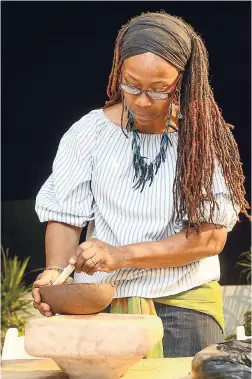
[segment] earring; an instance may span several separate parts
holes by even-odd
[[[128,132],[132,130],[133,128],[134,123],[132,115],[128,107],[125,99],[124,96],[122,98],[124,111],[126,112],[127,116],[127,122],[125,128],[127,131]]]
[[[168,120],[167,118],[166,127],[166,133],[168,133],[169,128],[173,129],[174,131],[178,131],[178,130],[175,126],[171,125],[172,112],[173,106],[173,100],[170,104],[169,111]]]
[[[126,101],[124,97],[123,96],[123,100],[124,106],[127,112],[128,109]]]
[[[182,112],[181,114],[180,103],[180,90],[178,90],[177,93],[178,110],[177,116],[175,116],[179,119],[182,119],[183,117]]]
[[[128,110],[126,102],[124,97],[122,93],[121,99],[123,107],[121,115],[121,129],[126,138],[128,138],[128,136],[125,131],[125,130],[128,131]],[[127,119],[125,127],[124,126],[125,116],[125,112],[127,115]]]
[[[168,117],[166,124],[167,132],[168,130],[169,129],[172,115],[172,110],[173,100],[170,104],[169,108],[169,112]]]

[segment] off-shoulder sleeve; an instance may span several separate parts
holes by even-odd
[[[210,216],[210,202],[205,201],[204,205],[202,221],[208,222],[220,225],[226,227],[228,232],[232,230],[238,219],[238,215],[240,211],[239,205],[232,203],[229,192],[224,179],[221,168],[220,164],[216,161],[216,168],[213,177],[213,191],[216,203],[217,203],[218,207],[216,205],[215,208],[214,213],[212,217],[212,222]],[[185,215],[184,220],[187,220],[187,217]]]
[[[95,126],[95,115],[91,112],[77,122],[65,133],[60,142],[56,156],[53,163],[52,173],[40,190],[36,198],[35,209],[41,222],[53,220],[81,227],[85,226],[89,220],[93,219],[93,210],[92,212],[93,197],[91,189],[92,165],[92,153],[95,146],[96,135]]]

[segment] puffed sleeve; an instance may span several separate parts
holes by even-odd
[[[69,224],[80,227],[84,227],[88,221],[94,218],[92,209],[93,197],[91,189],[92,165],[92,153],[95,146],[95,117],[91,112],[78,121],[65,133],[60,142],[56,156],[53,163],[52,173],[40,190],[36,198],[35,209],[41,222],[52,220]]]
[[[213,191],[216,202],[219,207],[215,206],[214,213],[212,217],[212,222],[210,216],[210,202],[206,201],[204,203],[202,222],[203,221],[216,224],[226,227],[228,232],[232,230],[238,219],[238,215],[240,211],[240,207],[236,204],[233,204],[231,200],[230,195],[223,176],[220,164],[216,160],[216,168],[214,172],[213,179]],[[187,220],[187,217],[185,215],[184,220]]]

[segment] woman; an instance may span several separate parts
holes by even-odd
[[[238,149],[228,124],[224,120],[214,98],[208,79],[208,62],[206,49],[201,39],[192,28],[181,19],[162,13],[145,13],[129,21],[120,31],[117,37],[112,70],[107,90],[109,100],[103,109],[93,110],[74,124],[62,138],[54,161],[52,174],[40,190],[36,200],[36,210],[41,222],[48,221],[46,233],[46,269],[35,282],[33,291],[34,305],[45,316],[52,316],[49,305],[41,302],[38,287],[52,282],[69,262],[76,266],[74,277],[75,282],[107,282],[116,285],[116,295],[110,307],[111,312],[147,313],[156,314],[162,319],[165,331],[163,343],[153,349],[146,357],[167,357],[192,356],[208,345],[222,341],[224,325],[221,292],[218,282],[220,275],[218,255],[224,247],[228,233],[236,223],[240,211],[246,215],[249,207],[245,199],[244,180]],[[81,230],[88,222],[87,241],[78,246]]]

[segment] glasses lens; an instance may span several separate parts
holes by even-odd
[[[156,92],[148,92],[150,98],[154,100],[165,100],[169,98],[169,94],[168,93]]]
[[[134,95],[136,95],[140,93],[139,89],[135,87],[121,83],[121,86],[120,84],[121,89],[127,93]]]

